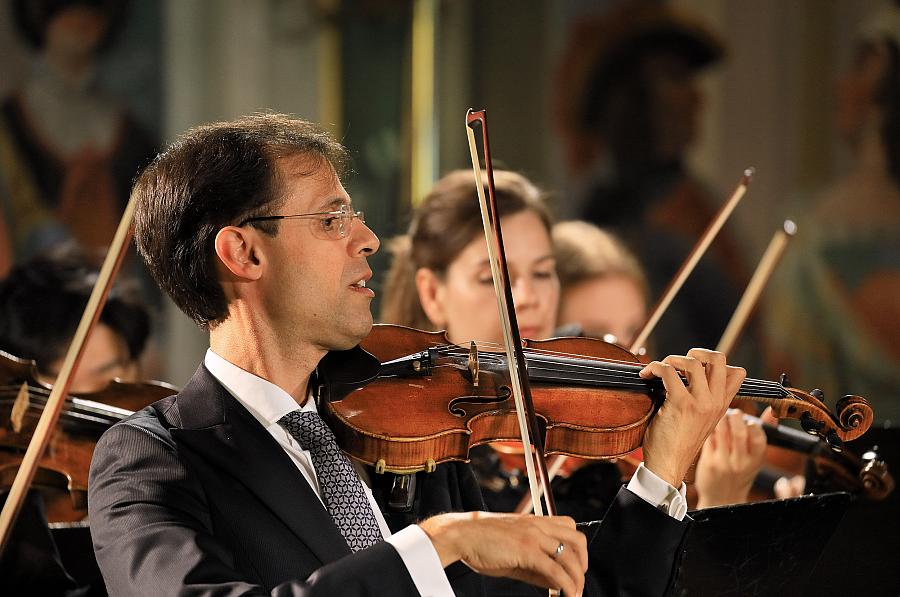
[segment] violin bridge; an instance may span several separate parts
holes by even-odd
[[[476,343],[471,340],[467,366],[471,376],[473,387],[479,387],[479,376],[478,353]]]
[[[18,392],[10,414],[10,422],[15,433],[20,433],[24,423],[24,417],[30,405],[30,399],[27,382],[23,382]]]

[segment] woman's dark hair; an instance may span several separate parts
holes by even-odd
[[[213,327],[227,317],[227,301],[218,279],[214,256],[214,239],[220,228],[237,224],[250,217],[272,215],[283,202],[276,160],[301,154],[310,158],[308,174],[314,174],[322,165],[330,164],[339,177],[345,172],[346,152],[342,145],[311,123],[279,114],[257,114],[236,120],[197,127],[187,132],[152,162],[139,176],[131,193],[136,202],[135,239],[139,252],[159,286],[166,291],[179,308],[203,328]],[[271,236],[277,233],[277,221],[253,224]]]
[[[0,349],[20,358],[35,360],[40,371],[48,374],[51,364],[63,357],[79,323],[99,272],[97,263],[72,244],[58,250],[37,256],[14,266],[8,275],[0,284]],[[137,296],[136,287],[126,281],[112,288],[98,321],[105,324],[124,340],[131,360],[137,360],[143,351],[150,333],[150,313]]]
[[[427,268],[442,277],[451,264],[469,243],[482,233],[481,214],[472,170],[457,170],[446,175],[437,182],[414,212],[408,233],[393,240],[391,246],[393,261],[385,286],[385,295],[380,315],[381,322],[433,330],[433,326],[422,309],[415,284],[415,276],[418,268]],[[497,170],[494,177],[498,214],[501,218],[528,210],[538,215],[549,234],[552,226],[552,219],[541,191],[525,177],[514,172]]]

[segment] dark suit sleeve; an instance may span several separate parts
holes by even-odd
[[[673,586],[683,550],[683,545],[691,520],[679,521],[664,513],[623,487],[618,493],[602,521],[578,525],[588,538],[589,563],[585,594],[592,596],[664,596]]]
[[[201,486],[184,465],[170,436],[162,427],[149,424],[127,422],[116,425],[104,434],[95,450],[89,479],[89,511],[95,552],[109,592],[113,595],[276,595],[318,596],[323,595],[418,595],[399,555],[391,545],[382,543],[324,566],[306,579],[288,580],[274,587],[265,587],[252,583],[252,574],[239,571],[234,552],[214,535],[208,501]]]

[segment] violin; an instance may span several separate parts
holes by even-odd
[[[813,469],[821,484],[831,489],[848,491],[859,494],[870,500],[877,501],[883,500],[892,493],[895,483],[886,463],[879,455],[877,447],[865,450],[859,455],[851,450],[829,450],[817,438],[787,426],[763,424],[762,428],[766,435],[768,444],[810,457]],[[746,414],[744,419],[756,419]],[[781,475],[776,474],[771,483]]]
[[[76,522],[87,515],[87,487],[89,467],[96,442],[104,431],[136,410],[177,391],[174,387],[161,382],[126,383],[114,379],[101,391],[66,396],[56,431],[47,449],[40,458],[33,486],[43,495],[49,522]],[[38,381],[36,363],[0,351],[0,489],[10,489],[53,386]]]
[[[344,451],[381,472],[408,473],[434,470],[437,464],[453,460],[467,461],[470,448],[481,443],[518,440],[514,405],[505,354],[479,348],[474,342],[467,348],[450,343],[443,332],[427,332],[394,325],[376,325],[362,344],[358,379],[347,379],[326,358],[320,365],[318,391],[323,413]],[[589,459],[620,458],[640,446],[647,426],[666,396],[661,380],[639,378],[642,365],[637,357],[621,347],[591,338],[562,338],[539,341],[523,340],[525,365],[543,441],[544,455],[559,454]],[[835,450],[866,432],[873,421],[872,409],[864,398],[847,395],[836,404],[834,413],[814,396],[776,382],[746,378],[739,390],[737,399],[771,406],[776,417],[798,419],[806,432],[821,437]]]

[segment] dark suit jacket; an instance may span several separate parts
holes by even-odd
[[[89,509],[95,553],[111,595],[252,595],[418,595],[398,552],[386,542],[352,554],[331,518],[287,454],[261,425],[201,366],[183,391],[143,409],[106,432],[95,449],[89,484]],[[623,489],[603,523],[585,526],[591,548],[591,594],[659,595],[671,585],[677,557],[688,525],[675,521]],[[442,511],[479,509],[483,505],[477,484],[467,464],[449,463],[430,474],[420,473],[415,513],[386,515],[389,524],[395,531],[413,521]],[[446,571],[458,595],[515,594],[544,594],[524,585],[480,577],[458,562]],[[375,496],[383,496],[386,478],[375,479]]]

